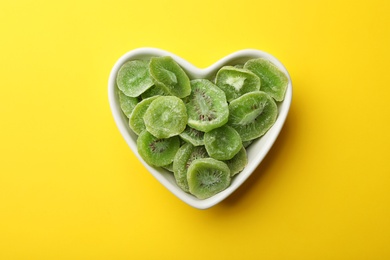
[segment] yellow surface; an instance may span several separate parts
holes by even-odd
[[[390,259],[390,75],[390,6],[387,0],[357,1],[293,1],[285,0],[263,1],[152,1],[28,1],[1,0],[0,9],[0,259]],[[290,72],[293,82],[293,103],[285,126],[271,151],[257,170],[241,188],[219,205],[204,211],[192,208],[178,199],[163,187],[143,168],[122,138],[112,118],[107,95],[107,83],[110,70],[118,58],[129,50],[144,46],[157,47],[173,52],[200,67],[206,67],[227,54],[240,49],[255,48],[271,53],[283,62]]]

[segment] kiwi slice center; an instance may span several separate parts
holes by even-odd
[[[251,108],[252,110],[252,111],[248,113],[244,116],[240,122],[240,124],[245,125],[250,123],[254,121],[255,121],[256,118],[263,113],[264,107],[265,109],[266,103],[264,102],[259,102],[261,103],[253,104]]]
[[[150,143],[149,146],[152,152],[159,153],[163,153],[168,147],[168,142],[166,140],[162,139],[157,139]]]
[[[166,83],[170,85],[174,85],[177,84],[177,78],[175,74],[175,73],[164,68],[162,68],[166,73],[166,81],[167,81]]]
[[[229,77],[226,81],[227,84],[233,87],[236,91],[240,91],[242,87],[243,86],[246,79],[245,77]]]
[[[223,175],[224,174],[219,171],[214,169],[204,169],[200,172],[198,172],[198,174],[200,182],[200,187],[204,188],[208,188],[213,187],[221,182]]]
[[[212,104],[212,99],[202,90],[198,88],[197,87],[194,91],[194,95],[193,104],[194,104],[199,115],[199,120],[204,121],[210,121],[214,119],[215,119],[215,115],[214,111],[210,110],[210,108]]]

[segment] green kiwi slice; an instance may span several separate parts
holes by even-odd
[[[273,98],[277,101],[283,101],[287,87],[288,83],[288,79],[286,75],[277,67],[270,61],[263,58],[253,59],[249,60],[245,63],[244,68],[250,70],[260,78],[261,82],[261,90],[269,94]]]
[[[197,130],[187,125],[185,129],[181,134],[180,132],[180,137],[187,142],[190,143],[195,146],[199,146],[204,145],[204,132],[200,131]]]
[[[189,189],[187,179],[187,171],[192,162],[193,161],[200,158],[205,158],[209,157],[205,148],[201,146],[196,147],[189,143],[187,143],[180,147],[175,156],[173,163],[173,170],[175,179],[178,186],[185,192],[189,192]]]
[[[225,92],[227,101],[229,102],[233,100],[246,93],[258,90],[260,90],[260,78],[256,75],[250,71],[245,69],[236,68],[232,66],[223,66],[218,72],[216,78],[216,85],[220,88]]]
[[[179,135],[186,128],[187,120],[187,116],[186,107],[184,103],[180,98],[173,96],[160,96],[155,99],[149,106],[144,114],[143,118],[146,128],[150,133],[159,138],[167,138],[172,136]]]
[[[209,155],[213,158],[219,160],[228,160],[232,158],[239,152],[242,147],[242,142],[239,133],[233,128],[227,125],[225,125],[218,128],[212,130],[206,133],[205,133],[204,137],[205,147]]]
[[[121,109],[125,115],[129,118],[134,108],[138,103],[138,98],[134,97],[130,97],[125,95],[122,91],[118,91],[119,101],[119,102]]]
[[[146,128],[143,118],[144,115],[149,106],[158,96],[154,96],[143,100],[136,105],[133,110],[129,118],[129,125],[132,130],[138,135],[143,131],[147,129]]]
[[[230,170],[230,173],[231,177],[232,177],[242,171],[246,166],[248,162],[247,153],[245,148],[243,146],[239,151],[232,159],[223,162],[225,162],[226,163]]]
[[[137,144],[138,152],[143,159],[150,165],[157,166],[165,166],[170,164],[173,162],[175,155],[178,150],[180,145],[180,141],[178,135],[170,138],[157,138],[147,131],[143,131],[137,138]]]
[[[149,66],[149,70],[155,84],[160,87],[166,92],[177,97],[182,98],[187,96],[191,93],[190,81],[187,75],[181,67],[174,61],[172,57],[168,56],[161,57],[155,57],[151,58]]]
[[[116,80],[119,89],[126,95],[132,97],[137,97],[141,95],[145,91],[153,85],[153,81],[150,76],[149,69],[149,61],[145,60],[134,60],[126,62],[122,65],[118,72]]]
[[[225,93],[219,88],[207,79],[196,79],[191,81],[191,88],[192,90],[190,96],[185,100],[186,104],[188,116],[188,125],[197,130],[204,132],[210,131],[223,125],[228,121],[229,111]]]
[[[275,122],[278,114],[278,109],[275,102],[267,93],[260,91],[256,91],[245,94],[229,103],[229,120],[228,124],[234,128],[238,132],[241,137],[242,141],[249,141],[264,135]]]
[[[200,158],[202,159],[197,159],[192,162],[188,169],[187,175],[187,179],[190,193],[194,195],[200,199],[205,199],[210,197],[226,189],[230,185],[231,179],[230,174],[230,170],[226,163],[216,160],[212,158]]]

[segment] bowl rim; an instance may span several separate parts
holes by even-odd
[[[206,68],[198,68],[186,60],[168,51],[157,48],[149,47],[144,47],[131,50],[121,56],[115,63],[110,72],[108,83],[108,96],[110,108],[115,122],[122,136],[133,152],[144,166],[160,183],[181,200],[191,206],[198,209],[206,209],[214,206],[225,199],[241,186],[249,177],[260,164],[273,145],[281,130],[287,117],[292,101],[292,83],[290,75],[285,67],[279,60],[269,53],[255,49],[247,49],[239,50],[225,56]],[[256,150],[252,147],[248,148],[248,164],[243,172],[236,175],[227,189],[207,199],[201,200],[192,195],[181,190],[177,185],[167,178],[168,172],[161,168],[150,166],[142,159],[137,150],[136,141],[137,136],[130,130],[128,124],[124,124],[125,117],[120,108],[117,94],[116,83],[116,76],[119,69],[126,61],[133,59],[147,59],[153,56],[171,56],[185,71],[192,78],[210,78],[210,76],[215,75],[217,70],[225,65],[231,65],[235,62],[247,60],[253,58],[264,58],[270,61],[285,73],[288,79],[288,84],[284,100],[278,103],[278,116],[276,121],[267,133],[254,142],[261,142],[261,146],[257,145],[259,152],[251,159],[257,159],[249,162],[249,149]]]

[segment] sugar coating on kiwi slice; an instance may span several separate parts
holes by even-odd
[[[207,132],[226,124],[228,120],[229,111],[225,93],[219,88],[207,79],[196,79],[191,81],[191,87],[192,91],[190,95],[186,100],[186,104],[188,116],[188,125],[195,129],[203,132]]]
[[[232,158],[239,152],[242,147],[242,142],[239,133],[233,128],[227,125],[225,125],[218,128],[212,130],[206,133],[205,133],[204,137],[205,147],[209,155],[213,158],[219,160],[228,160]]]
[[[129,118],[134,108],[138,103],[138,98],[134,97],[130,97],[125,95],[122,91],[118,91],[119,101],[119,102],[121,109],[126,116],[127,117]]]
[[[182,98],[187,96],[191,93],[190,81],[187,75],[181,67],[174,61],[172,57],[168,56],[164,56],[162,57],[155,57],[151,58],[150,63],[149,70],[155,84],[166,92],[177,97]]]
[[[166,166],[172,163],[177,152],[180,146],[180,141],[178,136],[167,138],[158,138],[152,135],[152,134],[145,130],[138,136],[137,143],[138,152],[143,159],[150,165],[157,166]]]
[[[232,101],[229,105],[229,125],[231,126],[240,134],[242,141],[249,141],[264,135],[275,122],[278,114],[278,109],[275,102],[267,93],[260,91],[257,91],[248,93]]]
[[[187,175],[187,179],[190,193],[194,195],[200,199],[205,199],[210,197],[226,189],[230,184],[231,180],[229,167],[224,162],[211,158],[203,158],[201,159],[197,159],[193,161],[188,169]]]
[[[232,66],[223,66],[217,73],[216,79],[215,81],[217,86],[225,92],[227,101],[229,102],[233,100],[246,93],[258,90],[260,90],[260,78],[249,70],[241,68],[236,68]]]
[[[261,90],[269,94],[273,98],[277,101],[283,101],[287,88],[288,83],[288,79],[286,75],[276,66],[271,62],[263,58],[253,59],[249,60],[245,63],[244,68],[250,70],[260,78],[261,82]]]
[[[196,147],[189,143],[186,143],[180,147],[175,156],[173,163],[173,170],[175,179],[178,186],[185,192],[189,192],[189,189],[187,179],[187,171],[192,162],[193,161],[200,158],[205,158],[209,157],[206,150],[203,146]]]
[[[150,75],[149,70],[149,61],[145,60],[131,60],[133,61],[128,61],[122,65],[118,72],[116,80],[117,85],[120,90],[126,95],[132,97],[137,97],[153,85],[153,81]]]
[[[186,127],[187,123],[187,116],[186,107],[184,103],[180,98],[173,96],[161,96],[153,100],[147,109],[143,117],[146,128],[150,133],[159,138],[167,138],[173,136],[178,135],[183,132]]]

